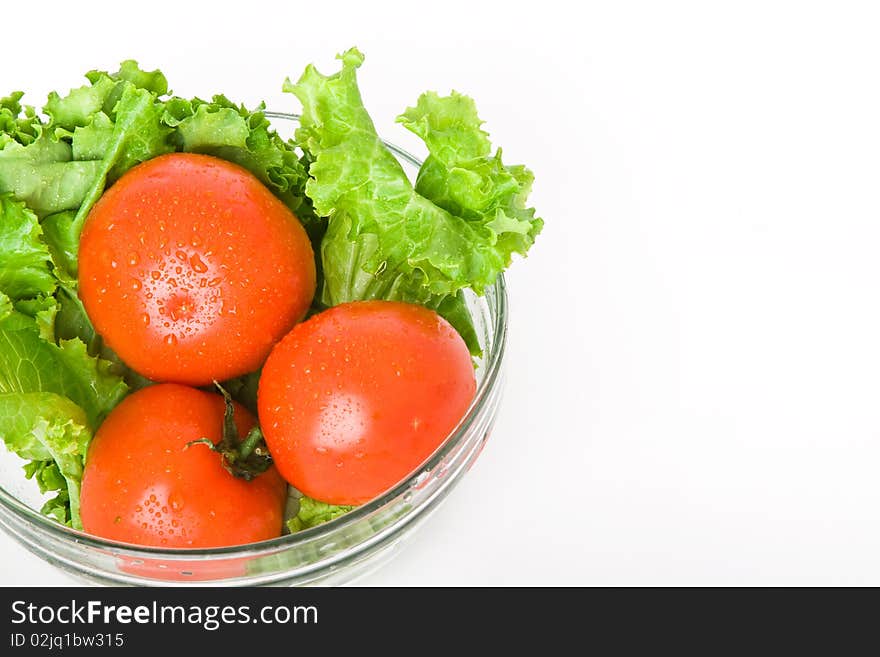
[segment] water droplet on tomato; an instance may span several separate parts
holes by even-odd
[[[132,290],[137,291],[141,289],[142,285],[141,283],[138,279],[132,278],[131,280],[130,278],[130,283]]]
[[[168,334],[165,338],[165,343],[170,346],[173,346],[177,344],[177,339],[175,335],[173,334]]]
[[[217,277],[208,281],[208,286],[211,287],[215,287],[221,283],[221,278]]]
[[[148,313],[143,313],[141,316],[141,320],[144,325],[147,326],[150,324],[150,317]]]
[[[150,275],[153,280],[158,280],[160,279],[162,275],[161,271],[156,270],[152,270]]]
[[[177,511],[181,510],[184,506],[184,499],[178,493],[173,493],[169,495],[168,501],[170,505],[173,510]]]
[[[190,259],[190,264],[193,270],[199,273],[203,273],[207,272],[208,268],[205,262],[201,260],[198,254],[194,254]]]
[[[133,252],[130,252],[128,256],[128,264],[131,266],[137,265],[139,261],[139,257],[137,253]]]

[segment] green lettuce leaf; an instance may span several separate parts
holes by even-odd
[[[329,504],[315,500],[306,496],[304,496],[299,499],[299,509],[296,515],[287,521],[287,526],[290,532],[293,533],[328,522],[348,512],[354,508],[353,506],[335,505]]]
[[[24,94],[18,91],[0,99],[0,151],[11,141],[15,141],[21,145],[27,146],[38,138],[41,133],[42,126],[32,106],[22,105],[20,101]]]
[[[56,492],[57,494],[46,502],[41,509],[41,513],[53,518],[63,524],[71,526],[80,521],[77,516],[76,521],[71,511],[70,496],[68,490],[68,483],[53,460],[34,460],[24,466],[25,477],[36,481],[41,493]]]
[[[14,308],[10,298],[0,291],[0,327],[12,315]]]
[[[422,301],[434,294],[451,294],[471,281],[476,286],[492,284],[486,265],[465,242],[471,235],[468,226],[432,203],[415,193],[398,161],[380,140],[361,100],[354,72],[364,59],[356,49],[342,55],[343,67],[339,73],[325,77],[310,65],[295,86],[288,81],[284,88],[298,97],[304,106],[296,137],[314,157],[306,190],[318,213],[330,219],[322,251],[325,267],[324,302],[330,305],[358,299],[390,298],[402,287]]]
[[[45,505],[42,512],[78,529],[82,528],[79,512],[79,493],[87,448],[92,436],[85,413],[81,408],[65,397],[54,393],[0,393],[0,432],[8,449],[24,459],[32,461],[25,468],[26,476],[36,479],[41,492],[60,491],[58,495]]]
[[[175,97],[166,101],[163,123],[175,129],[172,140],[178,150],[212,155],[235,163],[247,169],[257,177],[294,212],[305,226],[320,223],[305,192],[305,185],[308,178],[305,165],[297,153],[295,143],[283,140],[272,127],[264,112],[263,104],[252,112],[241,105],[236,105],[222,95],[215,95],[210,102],[196,98],[192,100]]]
[[[85,75],[91,82],[106,76],[118,81],[131,83],[136,87],[147,91],[157,96],[166,95],[169,91],[167,79],[160,70],[146,71],[142,70],[136,60],[126,60],[121,62],[119,71],[112,74],[101,71],[92,71]]]
[[[55,297],[50,295],[42,295],[32,298],[16,300],[13,304],[14,310],[32,320],[32,324],[23,319],[22,326],[26,328],[36,328],[41,338],[49,342],[55,342],[55,320],[59,309],[59,305]]]
[[[71,90],[66,96],[62,97],[56,92],[51,92],[43,109],[50,119],[50,127],[71,131],[77,127],[87,125],[95,114],[103,111],[110,95],[115,89],[117,82],[107,75],[99,75],[94,78],[89,85]]]
[[[167,92],[167,82],[160,71],[142,71],[133,60],[127,60],[114,75],[96,70],[86,74],[90,84],[73,90],[63,97],[52,91],[43,109],[50,121],[44,126],[29,111],[21,109],[18,94],[8,97],[0,110],[0,124],[6,132],[6,140],[0,139],[0,192],[11,192],[15,198],[26,203],[40,218],[53,217],[47,231],[49,245],[57,259],[61,273],[71,280],[76,276],[78,238],[85,218],[106,187],[134,165],[175,149],[168,140],[173,130],[161,122],[165,104],[159,97]],[[11,131],[15,125],[17,138],[13,139]]]
[[[165,95],[168,91],[167,79],[159,70],[148,72],[140,69],[137,62],[133,60],[126,60],[121,63],[119,71],[115,73],[93,70],[85,75],[90,84],[69,91],[63,98],[56,92],[51,92],[43,109],[50,119],[49,127],[58,135],[68,135],[78,127],[88,126],[97,115],[102,114],[115,119],[115,109],[125,90],[133,88],[142,90],[155,97]]]
[[[48,392],[68,399],[85,411],[89,428],[97,428],[106,416],[128,392],[128,387],[119,375],[114,373],[112,363],[89,355],[85,345],[80,339],[62,340],[57,344],[47,341],[41,335],[36,321],[14,310],[0,322],[0,394]]]
[[[51,258],[46,244],[42,239],[42,230],[36,215],[23,204],[14,200],[10,194],[0,194],[0,291],[15,299],[43,294],[51,294],[55,288],[55,280],[51,271]]]
[[[45,295],[15,300],[0,291],[0,436],[8,449],[31,462],[25,467],[26,476],[36,480],[42,492],[56,491],[56,495],[46,503],[41,512],[76,528],[81,528],[79,516],[79,492],[86,451],[94,431],[108,414],[128,392],[128,386],[114,370],[114,364],[89,354],[84,343],[79,338],[56,340],[56,322],[61,306],[55,296]]]
[[[110,117],[102,112],[93,115],[87,126],[75,128],[73,135],[73,142],[76,152],[100,157],[100,168],[73,221],[74,233],[78,234],[90,210],[100,197],[109,181],[113,181],[134,165],[160,155],[174,150],[168,140],[171,130],[161,122],[164,106],[151,91],[139,88],[128,82],[122,82],[122,91]]]
[[[500,148],[493,157],[488,136],[482,129],[474,101],[468,97],[454,92],[445,98],[429,91],[419,98],[417,104],[398,117],[398,121],[425,141],[430,154],[421,168],[416,183],[416,191],[451,213],[488,228],[496,248],[509,263],[513,252],[525,255],[544,225],[543,221],[535,216],[535,208],[527,208],[526,203],[534,175],[522,165],[507,166],[502,163]]]
[[[399,162],[380,139],[362,101],[356,79],[356,70],[364,60],[360,52],[354,48],[341,55],[342,70],[327,77],[309,65],[296,84],[287,81],[283,89],[296,95],[303,107],[297,139],[312,158],[306,191],[319,215],[328,217],[329,223],[322,245],[323,281],[321,300],[327,306],[360,299],[390,299],[422,304],[440,311],[464,337],[474,355],[481,349],[461,291],[469,287],[480,295],[510,263],[513,251],[525,252],[524,234],[533,237],[540,229],[539,219],[527,227],[499,219],[496,209],[519,205],[528,189],[518,195],[506,187],[504,192],[485,192],[493,201],[471,209],[475,203],[442,206],[413,188]],[[443,142],[434,125],[455,124],[457,119],[446,115],[461,108],[423,101],[419,116],[412,110],[411,124],[425,121],[432,145]],[[472,159],[482,157],[488,143],[470,128],[461,131],[464,143],[458,147]],[[478,182],[474,175],[462,182],[458,172],[447,186],[464,195],[460,187]],[[442,202],[444,197],[426,182],[421,190]],[[436,150],[445,154],[459,137],[453,137]],[[450,155],[442,160],[458,164],[460,157]]]
[[[65,142],[56,140],[45,133],[27,146],[10,139],[0,151],[0,193],[11,193],[16,199],[24,202],[40,217],[50,214],[79,208],[100,172],[102,163],[91,161],[72,161],[71,146]]]
[[[129,82],[120,83],[121,95],[110,114],[99,112],[93,115],[87,125],[74,129],[72,147],[74,158],[81,160],[103,160],[102,174],[107,178],[101,183],[101,191],[106,180],[114,181],[134,165],[175,149],[167,142],[172,130],[160,122],[165,105],[156,99],[156,95],[147,90],[139,88]]]
[[[54,275],[62,282],[73,288],[76,286],[76,275],[79,237],[75,225],[76,213],[72,211],[66,211],[49,215],[42,220],[41,225],[43,233],[43,240],[47,245],[54,267]]]

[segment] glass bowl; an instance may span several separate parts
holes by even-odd
[[[43,501],[34,482],[25,479],[21,459],[0,447],[0,526],[28,550],[79,579],[93,583],[125,585],[307,585],[311,584],[334,585],[350,582],[378,567],[396,553],[398,547],[435,510],[475,461],[492,429],[501,398],[503,357],[505,349],[507,313],[505,284],[502,276],[481,298],[469,292],[467,298],[485,354],[476,367],[477,391],[469,410],[439,448],[411,475],[380,496],[329,523],[279,538],[236,547],[203,549],[162,549],[136,546],[102,539],[64,526],[38,513]],[[387,144],[413,180],[422,162],[396,146]],[[291,131],[297,119],[296,115],[266,112],[280,134]]]

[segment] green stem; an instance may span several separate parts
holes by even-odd
[[[241,442],[238,449],[239,457],[242,459],[247,459],[263,440],[263,435],[258,425],[250,430],[244,441]]]
[[[215,385],[222,395],[225,402],[225,408],[220,441],[215,446],[208,438],[202,438],[188,443],[187,447],[196,444],[203,444],[221,455],[223,467],[233,476],[250,481],[266,471],[272,465],[272,459],[265,444],[261,430],[258,426],[251,429],[243,441],[239,441],[239,435],[234,419],[234,408],[231,396],[216,380]]]

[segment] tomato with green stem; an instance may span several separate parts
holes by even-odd
[[[140,545],[164,547],[217,547],[239,545],[280,536],[288,487],[273,466],[259,453],[256,468],[250,468],[259,438],[254,417],[244,407],[217,394],[175,384],[157,384],[129,395],[107,416],[89,447],[82,483],[80,511],[84,530],[100,537]],[[236,436],[248,436],[235,452]]]

